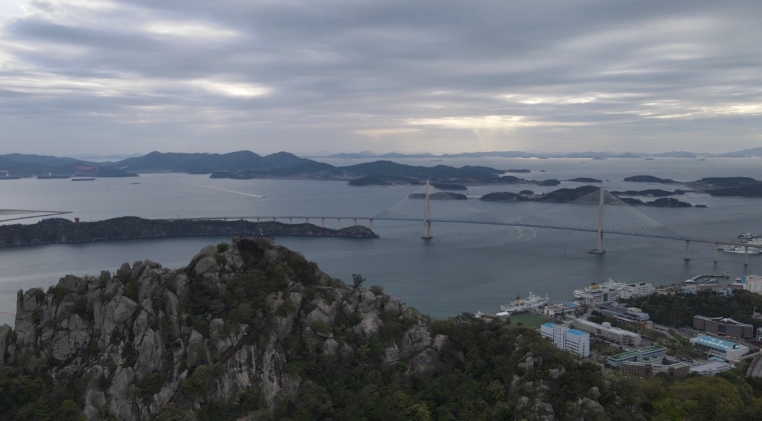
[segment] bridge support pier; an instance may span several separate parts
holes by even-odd
[[[325,228],[325,218],[321,218],[321,226]]]
[[[340,230],[341,226],[341,218],[337,218],[337,228],[339,228]]]
[[[353,225],[357,225],[357,218],[354,218],[353,221]]]
[[[745,246],[744,248],[745,250],[745,254],[744,252],[745,257],[744,262],[744,266],[748,266],[748,251],[749,247],[747,246]]]
[[[293,218],[289,218],[289,223],[293,223]]]
[[[686,240],[686,244],[684,260],[686,261],[690,261],[691,260],[690,255],[690,240]]]
[[[718,261],[718,253],[719,245],[715,243],[714,258],[714,262],[717,263]]]
[[[373,230],[373,220],[372,218],[368,220],[368,228],[371,230]]]
[[[431,222],[432,221],[428,220],[424,222],[424,234],[422,238],[422,239],[427,240],[432,239],[431,232]]]

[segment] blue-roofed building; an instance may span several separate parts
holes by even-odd
[[[717,338],[707,335],[703,335],[690,340],[696,347],[702,350],[709,355],[716,356],[729,361],[736,360],[749,352],[749,347],[733,342]]]
[[[546,338],[553,341],[558,348],[566,350],[582,357],[588,357],[590,354],[590,335],[586,332],[581,331],[576,329],[572,329],[567,326],[550,323],[546,323],[540,326],[540,334]]]

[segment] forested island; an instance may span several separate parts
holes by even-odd
[[[633,176],[624,178],[624,181],[629,182],[653,183],[668,184],[676,183],[671,179],[665,179],[649,175],[637,175]]]
[[[102,221],[77,223],[64,218],[52,218],[43,220],[34,224],[17,224],[0,226],[0,247],[9,247],[61,243],[80,243],[87,242],[198,236],[306,236],[356,238],[378,238],[376,234],[366,227],[356,226],[339,229],[331,229],[305,223],[301,224],[286,224],[272,221],[256,222],[241,220],[228,221],[216,220],[175,220],[147,219],[136,217],[121,217]]]
[[[505,192],[496,192],[483,195],[479,200],[497,202],[521,202],[528,201],[539,202],[568,203],[600,190],[600,187],[589,185],[572,189],[566,188],[559,189],[548,193],[536,195],[529,191],[523,191],[519,193]],[[630,205],[641,205],[657,207],[668,207],[672,208],[687,207],[692,207],[692,204],[672,198],[661,198],[654,201],[646,202],[632,198],[622,197],[619,199]],[[706,207],[701,204],[696,207]],[[613,192],[610,193],[617,195]]]
[[[622,195],[629,196],[636,196],[659,197],[666,197],[676,195],[683,195],[688,192],[685,190],[677,189],[673,191],[669,191],[660,189],[647,189],[636,191],[637,190],[617,191],[611,191],[611,193],[618,196]]]
[[[534,329],[491,318],[475,319],[466,313],[444,320],[433,320],[387,294],[356,273],[348,283],[329,276],[299,254],[263,238],[244,238],[204,248],[182,269],[170,269],[150,260],[124,264],[114,274],[103,270],[98,276],[66,276],[46,291],[35,287],[18,293],[15,327],[0,326],[0,419],[38,421],[117,420],[194,421],[356,420],[379,421],[436,420],[606,420],[629,421],[658,420],[755,420],[762,409],[762,382],[744,376],[746,364],[715,376],[658,376],[638,380],[558,349]]]

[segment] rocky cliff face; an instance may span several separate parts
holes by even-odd
[[[27,371],[46,363],[51,380],[59,385],[76,385],[78,409],[86,419],[146,420],[171,410],[199,408],[209,402],[230,401],[255,391],[262,407],[271,406],[278,398],[296,392],[304,380],[292,365],[291,344],[297,342],[324,354],[351,355],[372,338],[377,338],[385,325],[396,327],[390,336],[372,343],[383,345],[383,365],[403,363],[406,373],[420,372],[437,360],[437,351],[446,341],[446,336],[430,334],[425,317],[375,288],[368,290],[350,288],[323,273],[297,253],[275,245],[267,238],[236,240],[229,248],[209,246],[196,255],[185,269],[171,270],[149,260],[124,265],[114,274],[104,271],[97,277],[66,276],[46,292],[37,288],[18,293],[15,331],[7,326],[0,327],[0,365]]]
[[[375,421],[422,419],[498,419],[555,420],[644,419],[630,383],[623,383],[592,362],[582,361],[556,349],[533,330],[509,325],[499,320],[462,318],[430,320],[377,288],[350,288],[320,271],[315,264],[265,238],[238,239],[231,245],[207,246],[182,269],[171,270],[149,260],[124,265],[114,274],[103,272],[97,277],[66,276],[47,291],[32,289],[18,294],[16,327],[0,326],[0,420],[100,420],[269,421],[277,419],[365,419]]]

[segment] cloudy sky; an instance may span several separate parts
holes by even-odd
[[[661,152],[671,150],[719,152],[762,146],[762,1],[750,1],[494,0],[403,0],[0,0],[0,153],[20,152],[63,155],[141,153],[154,150],[224,152],[249,149],[262,154],[282,150],[306,153],[320,151],[409,151],[453,152],[495,150],[575,151],[587,150]]]

